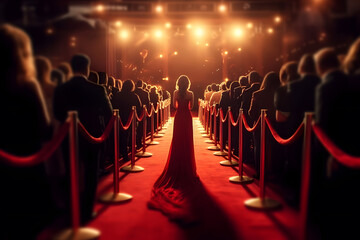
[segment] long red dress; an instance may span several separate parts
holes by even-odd
[[[151,198],[148,204],[149,208],[160,210],[171,219],[175,220],[190,221],[194,220],[194,215],[191,208],[190,195],[193,195],[194,187],[200,181],[196,172],[196,166],[194,152],[192,117],[189,108],[189,100],[185,99],[181,99],[177,101],[178,105],[174,120],[173,136],[166,165],[162,173],[155,183],[152,190]]]

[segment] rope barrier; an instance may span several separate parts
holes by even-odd
[[[238,117],[236,122],[235,123],[234,118],[232,113],[230,110],[229,115],[231,123],[234,127],[238,125],[240,117],[240,114]]]
[[[354,156],[351,155],[346,153],[337,146],[335,144],[326,134],[318,125],[314,124],[313,124],[312,128],[316,136],[328,152],[339,162],[345,166],[349,167],[350,168],[360,168],[360,157]]]
[[[252,132],[256,129],[259,124],[261,117],[259,117],[256,123],[255,123],[253,127],[250,127],[245,117],[245,116],[242,117],[245,129],[249,132]]]
[[[103,133],[100,137],[93,137],[87,130],[80,121],[78,121],[80,133],[90,142],[94,144],[98,144],[104,142],[109,136],[113,128],[116,117],[113,115],[105,129]]]
[[[303,133],[304,123],[303,124],[302,122],[293,135],[286,139],[282,138],[276,131],[275,129],[272,125],[267,116],[266,115],[265,120],[266,122],[272,135],[277,142],[282,145],[287,145],[292,143],[298,139]]]
[[[135,115],[135,116],[137,120],[137,121],[141,122],[143,119],[145,115],[145,113],[144,108],[140,116],[140,118],[138,115],[136,110]]]
[[[226,121],[230,111],[228,110],[225,116],[225,118],[224,118],[222,109],[220,109],[220,117],[222,118],[220,118],[223,123],[225,123],[225,121]]]
[[[125,127],[123,124],[120,117],[120,120],[119,118],[120,125],[122,130],[127,130],[130,126],[132,122],[132,120],[134,116],[135,112],[133,108],[125,125]]]
[[[64,138],[68,135],[70,123],[68,118],[65,123],[61,125],[56,135],[47,143],[43,146],[41,150],[36,153],[29,156],[17,156],[6,152],[2,150],[0,150],[0,161],[10,165],[22,167],[26,166],[30,166],[38,164],[48,159],[55,151],[60,145]]]

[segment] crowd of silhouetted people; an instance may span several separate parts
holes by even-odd
[[[57,132],[68,116],[68,111],[77,110],[79,120],[93,137],[100,137],[113,114],[113,109],[119,109],[120,120],[125,126],[134,105],[139,116],[145,107],[150,114],[152,103],[156,109],[158,103],[171,97],[169,92],[159,87],[148,84],[139,79],[121,81],[103,72],[98,72],[91,70],[91,59],[84,54],[75,54],[70,61],[61,63],[58,67],[54,67],[49,59],[44,56],[34,56],[30,38],[23,30],[8,24],[2,24],[0,28],[0,37],[1,67],[2,78],[0,90],[1,105],[2,111],[0,148],[8,153],[20,156],[27,156],[38,152]],[[0,167],[1,189],[4,195],[1,199],[1,217],[6,224],[1,228],[5,230],[5,239],[32,239],[46,226],[58,216],[64,213],[70,224],[70,184],[69,161],[69,141],[67,136],[60,147],[48,161],[29,167],[23,167],[11,166],[2,161]],[[79,134],[79,183],[81,214],[81,223],[92,220],[98,177],[104,174],[109,166],[114,160],[114,151],[113,134],[103,144],[92,144]],[[131,128],[125,131],[120,131],[119,152],[124,163],[130,160],[128,155],[131,151]],[[142,149],[142,123],[137,122],[136,149]],[[149,121],[146,133],[151,131],[151,125]],[[162,115],[158,113],[157,119],[160,123]],[[158,127],[155,122],[154,129]]]
[[[279,71],[268,72],[263,78],[258,72],[253,71],[246,75],[217,84],[208,85],[204,93],[204,100],[209,105],[221,108],[225,116],[230,106],[235,119],[239,116],[239,110],[243,109],[243,114],[250,126],[254,125],[260,117],[261,109],[266,109],[266,115],[281,137],[288,138],[292,136],[303,121],[306,112],[313,112],[315,123],[320,126],[333,142],[346,153],[355,156],[360,156],[360,131],[359,122],[360,100],[360,38],[349,47],[348,53],[340,53],[331,47],[323,48],[312,54],[304,54],[299,61],[291,61],[284,63]],[[311,183],[313,206],[310,210],[320,216],[324,229],[341,229],[339,222],[334,220],[341,216],[347,218],[355,212],[359,213],[357,191],[352,187],[358,185],[360,178],[359,170],[344,167],[332,157],[313,136],[312,166]],[[292,144],[283,146],[276,142],[269,131],[266,131],[266,174],[268,182],[274,181],[285,189],[283,196],[290,204],[297,205],[299,200],[302,168],[302,153],[303,137]],[[243,131],[243,160],[255,169],[254,177],[259,179],[260,163],[260,126],[253,133]],[[231,132],[232,138],[231,151],[238,156],[238,141],[239,127],[232,127]],[[223,126],[223,146],[227,143],[228,126],[226,122]],[[217,124],[217,138],[219,141],[219,118]],[[325,237],[329,237],[333,231],[329,230]],[[341,203],[342,199],[351,203]],[[343,207],[350,204],[352,208]]]

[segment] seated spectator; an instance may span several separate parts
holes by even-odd
[[[64,83],[65,83],[65,76],[63,72],[58,69],[52,69],[51,72],[51,80],[55,85],[56,86],[60,85]]]
[[[137,94],[134,93],[135,86],[132,80],[126,80],[123,84],[121,92],[117,93],[112,100],[112,104],[114,109],[119,109],[120,117],[123,124],[125,125],[129,118],[132,110],[132,107],[136,107],[136,110],[139,116],[140,116],[142,109],[142,104]],[[119,149],[120,153],[125,161],[129,161],[128,152],[127,148],[131,146],[131,127],[127,130],[120,130]]]
[[[210,99],[209,104],[211,106],[215,105],[220,103],[220,99],[221,99],[222,92],[226,90],[226,87],[225,82],[222,82],[219,87],[218,90],[213,93]]]
[[[208,85],[204,94],[204,99],[206,102],[210,102],[209,101],[213,92],[212,90],[212,86],[210,85]]]
[[[253,119],[249,117],[248,112],[251,103],[252,95],[255,91],[259,90],[262,83],[262,79],[259,73],[255,71],[253,71],[248,74],[249,77],[250,87],[243,89],[241,96],[241,108],[243,109],[244,113],[244,118],[245,116],[248,120],[249,124],[252,124],[254,120],[255,121],[258,119]]]
[[[1,135],[0,142],[0,148],[8,153],[20,156],[27,156],[40,150],[44,142],[51,138],[52,130],[50,126],[50,118],[41,87],[36,78],[36,73],[30,38],[23,30],[8,24],[1,24],[0,29],[0,57],[1,61],[0,68],[1,75],[0,92],[2,115],[0,122]],[[0,207],[2,227],[2,239],[35,239],[37,234],[54,219],[54,205],[51,195],[49,180],[46,174],[45,164],[41,163],[26,167],[11,166],[2,161],[0,165],[0,186],[3,193],[0,202]]]
[[[88,77],[90,72],[90,60],[88,56],[81,54],[77,54],[72,57],[71,61],[71,65],[74,76],[67,82],[57,87],[55,91],[54,100],[54,110],[55,116],[59,121],[64,122],[68,115],[68,111],[77,111],[79,119],[91,135],[98,137],[102,134],[104,127],[104,122],[107,124],[112,115],[112,108],[104,87],[88,81]],[[98,174],[99,156],[101,145],[95,145],[90,143],[82,137],[79,137],[79,163],[80,184],[79,186],[81,206],[81,221],[84,223],[91,219],[93,215],[93,208],[95,201]],[[64,141],[64,152],[68,154],[68,144]],[[69,159],[64,161],[69,171]]]
[[[73,74],[70,64],[67,62],[63,62],[59,64],[58,69],[64,73],[65,77],[65,82],[70,80],[72,78]]]
[[[96,71],[90,71],[88,79],[89,81],[94,83],[97,84],[98,84],[99,79],[99,75],[98,74]]]

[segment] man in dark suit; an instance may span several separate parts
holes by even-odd
[[[77,111],[79,119],[92,136],[99,137],[102,133],[103,126],[101,120],[108,122],[112,115],[112,107],[108,98],[104,87],[93,83],[87,80],[90,70],[90,60],[86,55],[78,54],[71,59],[71,65],[74,75],[69,81],[57,87],[54,94],[54,114],[57,119],[62,122],[66,121],[68,111]],[[80,178],[79,186],[81,206],[81,218],[82,222],[86,222],[92,218],[92,212],[94,204],[96,192],[99,160],[99,146],[89,143],[79,135],[79,170]],[[65,156],[68,156],[68,144],[64,144],[65,152]],[[68,165],[69,159],[64,162]]]
[[[143,89],[143,81],[139,79],[138,79],[136,83],[136,87],[134,91],[134,92],[140,99],[140,101],[143,107],[145,105],[149,112],[150,110],[150,100],[149,93]],[[142,147],[143,128],[143,124],[142,122],[138,124],[137,132],[136,143],[138,149]],[[145,118],[147,117],[145,116],[144,116]],[[147,124],[149,122],[148,120]]]
[[[254,123],[252,122],[258,120],[256,119],[250,119],[249,114],[248,116],[248,111],[250,107],[252,96],[252,95],[255,91],[259,90],[262,82],[262,78],[258,72],[254,71],[253,71],[249,73],[249,77],[250,87],[243,89],[241,96],[241,107],[244,111],[244,116],[247,117],[249,123]]]
[[[140,116],[142,111],[142,104],[138,95],[134,93],[135,86],[132,80],[126,80],[123,84],[122,90],[114,95],[112,101],[112,105],[114,109],[119,109],[120,117],[123,124],[125,125],[131,113],[133,105],[135,106],[138,115]],[[120,137],[119,150],[125,161],[129,161],[127,147],[131,145],[131,126],[128,130],[124,131],[120,130]]]

